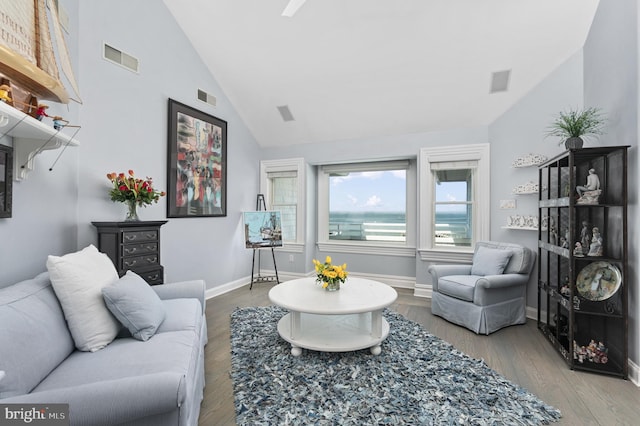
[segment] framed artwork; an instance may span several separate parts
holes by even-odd
[[[248,212],[243,212],[243,217],[245,240],[245,246],[249,249],[275,247],[279,247],[283,246],[281,221],[281,215],[280,211],[252,211]]]
[[[226,216],[227,166],[227,122],[169,98],[168,137],[167,217],[173,218],[188,217],[211,217]]]
[[[10,218],[12,215],[12,191],[13,169],[13,148],[11,147],[0,144],[0,218]]]

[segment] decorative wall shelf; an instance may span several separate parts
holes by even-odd
[[[539,184],[532,181],[526,182],[528,183],[518,185],[512,189],[512,193],[516,195],[523,195],[538,194],[539,190]],[[547,188],[543,187],[543,190]]]
[[[502,227],[504,229],[530,230],[537,231],[539,227],[539,223],[538,216],[532,215],[510,215],[507,219],[507,225]]]
[[[0,123],[7,122],[0,129],[1,138],[8,136],[13,138],[14,158],[14,179],[18,181],[26,178],[28,173],[34,168],[34,157],[44,150],[53,150],[65,146],[79,146],[79,141],[61,131],[54,129],[52,123],[43,123],[11,106],[0,101]]]
[[[539,154],[530,153],[523,156],[516,158],[512,163],[512,167],[517,168],[538,166],[546,161],[547,157],[543,155]]]

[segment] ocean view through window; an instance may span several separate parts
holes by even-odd
[[[351,172],[347,171],[336,172],[329,175],[329,219],[328,234],[329,240],[366,241],[378,241],[400,243],[406,242],[406,170],[402,169],[395,170],[379,170]]]

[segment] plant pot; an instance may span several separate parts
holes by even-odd
[[[568,149],[581,149],[583,146],[583,140],[579,137],[571,137],[565,140],[565,148]]]

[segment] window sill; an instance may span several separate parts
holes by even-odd
[[[358,254],[381,255],[405,257],[415,257],[415,247],[402,246],[379,243],[339,242],[317,242],[318,249],[323,252],[350,253]]]

